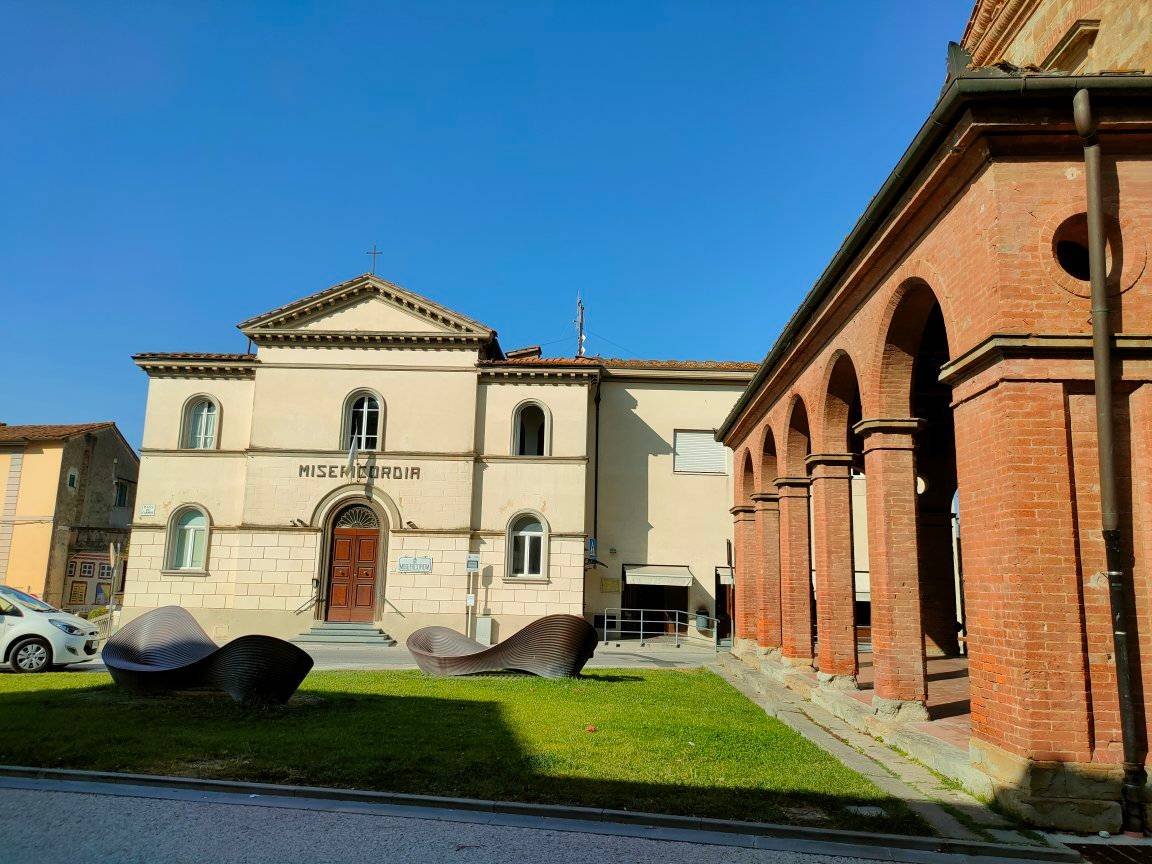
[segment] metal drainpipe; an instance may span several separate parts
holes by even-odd
[[[1145,830],[1144,793],[1147,777],[1139,747],[1127,629],[1132,613],[1128,608],[1123,569],[1122,542],[1117,501],[1113,419],[1113,382],[1112,341],[1106,285],[1106,249],[1101,182],[1101,151],[1088,91],[1082,88],[1074,96],[1074,116],[1076,128],[1083,140],[1086,181],[1094,372],[1100,483],[1101,526],[1105,548],[1123,748],[1124,770],[1121,800],[1124,833],[1143,835]]]

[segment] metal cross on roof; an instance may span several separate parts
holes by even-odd
[[[364,253],[370,256],[372,261],[370,271],[371,275],[375,273],[376,256],[377,256],[383,253],[377,249],[375,242],[371,251]]]

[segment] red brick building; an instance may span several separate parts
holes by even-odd
[[[717,435],[736,453],[736,654],[883,737],[923,740],[934,765],[1039,824],[1114,831],[1143,814],[1148,709],[1152,706],[1152,273],[1152,76],[1152,3],[1139,0],[980,0],[959,46],[951,48],[944,91],[924,126],[792,319]],[[1114,446],[1124,596],[1117,598],[1131,656],[1127,672],[1134,701],[1124,736],[1107,570],[1101,531],[1101,476],[1097,418],[1090,265],[1103,260],[1111,365]],[[1074,124],[1073,98],[1085,90],[1098,127],[1105,257],[1091,251],[1085,141]],[[860,603],[854,562],[867,549],[870,602]],[[866,484],[866,515],[853,512],[853,483]],[[1130,750],[1128,807],[1121,806],[1126,736]]]

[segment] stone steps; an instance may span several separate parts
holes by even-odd
[[[373,624],[356,623],[322,622],[312,626],[309,631],[289,641],[298,644],[326,644],[389,647],[398,644],[392,637]]]

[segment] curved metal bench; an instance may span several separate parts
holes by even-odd
[[[497,645],[486,646],[450,628],[432,625],[415,631],[408,637],[406,644],[420,669],[428,674],[440,676],[455,676],[497,671],[522,671],[546,678],[577,677],[588,660],[593,656],[597,642],[596,630],[584,619],[573,615],[557,614],[536,620]]]
[[[117,685],[141,695],[192,689],[214,689],[224,691],[239,703],[284,703],[290,698],[311,669],[314,661],[305,651],[281,639],[259,635],[241,636],[221,647],[216,645],[187,610],[178,606],[166,606],[148,612],[133,620],[109,638],[102,651],[102,660]]]

